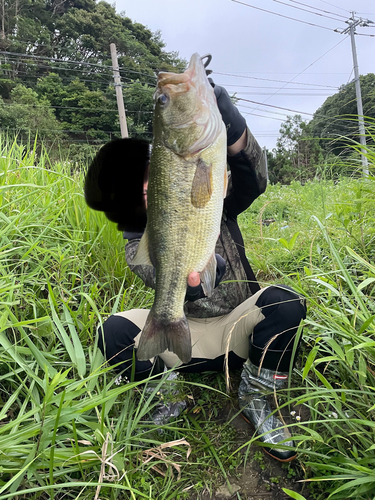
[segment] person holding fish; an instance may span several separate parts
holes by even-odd
[[[292,435],[272,409],[268,394],[285,386],[298,347],[297,330],[306,313],[305,300],[287,286],[273,285],[261,289],[246,257],[243,239],[236,218],[266,190],[267,174],[263,152],[225,89],[208,80],[204,66],[198,54],[194,54],[186,71],[182,74],[159,73],[155,95],[154,136],[151,155],[148,142],[134,139],[123,139],[109,143],[102,148],[90,166],[85,183],[85,198],[90,207],[102,211],[124,231],[126,259],[130,269],[142,279],[146,285],[155,289],[155,299],[151,310],[133,309],[110,316],[99,330],[99,346],[109,363],[130,378],[132,370],[138,380],[163,372],[165,368],[187,373],[224,370],[226,362],[230,370],[243,368],[238,392],[240,408],[245,419],[253,424],[265,446],[265,451],[278,460],[288,462],[296,457]],[[163,410],[163,416],[176,416],[175,406],[166,404]]]

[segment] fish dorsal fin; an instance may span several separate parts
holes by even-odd
[[[215,286],[216,278],[216,270],[217,264],[214,252],[208,263],[203,271],[199,273],[200,275],[202,287],[204,292],[207,297],[211,296]]]
[[[133,259],[130,263],[132,265],[147,265],[152,266],[152,265],[149,253],[149,242],[147,228],[146,229],[141,239],[136,253]]]
[[[207,203],[210,199],[212,194],[212,165],[208,165],[199,157],[197,164],[195,173],[192,185],[191,194],[191,202],[195,208],[204,208]]]

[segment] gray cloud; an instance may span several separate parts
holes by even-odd
[[[130,18],[147,26],[153,31],[160,30],[167,50],[179,52],[180,56],[188,60],[193,52],[213,54],[211,66],[214,80],[242,98],[263,103],[259,105],[241,101],[239,108],[246,117],[248,124],[261,145],[271,149],[275,146],[281,120],[295,113],[267,106],[273,105],[312,114],[336,89],[316,86],[321,85],[337,88],[353,79],[352,69],[353,65],[350,39],[333,31],[336,27],[342,30],[347,26],[344,21],[351,16],[351,10],[355,8],[358,16],[371,18],[375,23],[375,0],[299,0],[323,16],[314,15],[292,7],[307,8],[290,0],[282,0],[289,6],[270,0],[243,0],[244,3],[317,25],[312,26],[241,5],[229,0],[121,0],[116,3],[117,12],[124,12]],[[375,37],[356,36],[356,42],[360,74],[374,72]],[[359,28],[357,32],[375,35],[375,24],[370,28]],[[300,85],[269,81],[265,79],[300,83],[312,85]],[[336,15],[322,12],[316,9],[325,10]],[[307,114],[302,116],[306,119],[312,118]],[[335,17],[338,21],[325,17]]]

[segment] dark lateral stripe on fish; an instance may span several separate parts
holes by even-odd
[[[188,363],[191,359],[191,335],[187,319],[184,317],[177,321],[167,323],[154,316],[151,310],[141,334],[139,345],[137,351],[137,357],[140,361],[149,359],[167,350],[175,353],[183,363]]]

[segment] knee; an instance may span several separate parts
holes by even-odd
[[[306,302],[304,298],[295,292],[292,288],[285,285],[280,285],[278,286],[269,286],[260,296],[256,305],[262,309],[262,313],[266,317],[273,315],[277,315],[284,323],[289,324],[298,325],[302,319],[306,319]]]
[[[306,317],[306,307],[304,298],[300,297],[294,290],[289,287],[283,286],[270,286],[259,296],[256,305],[261,308],[264,319],[254,328],[251,348],[249,356],[253,363],[260,362],[261,358],[265,367],[279,366],[279,371],[288,371],[290,365],[293,349],[293,344],[296,340],[296,336],[301,320]],[[301,336],[296,347],[298,353]]]
[[[114,363],[114,357],[120,356],[122,358],[127,358],[132,357],[130,353],[134,345],[134,338],[141,330],[133,323],[129,320],[121,316],[116,315],[112,315],[104,322],[102,328],[100,325],[97,330],[98,338],[98,346],[104,356],[110,364]],[[125,353],[127,349],[129,353]]]

